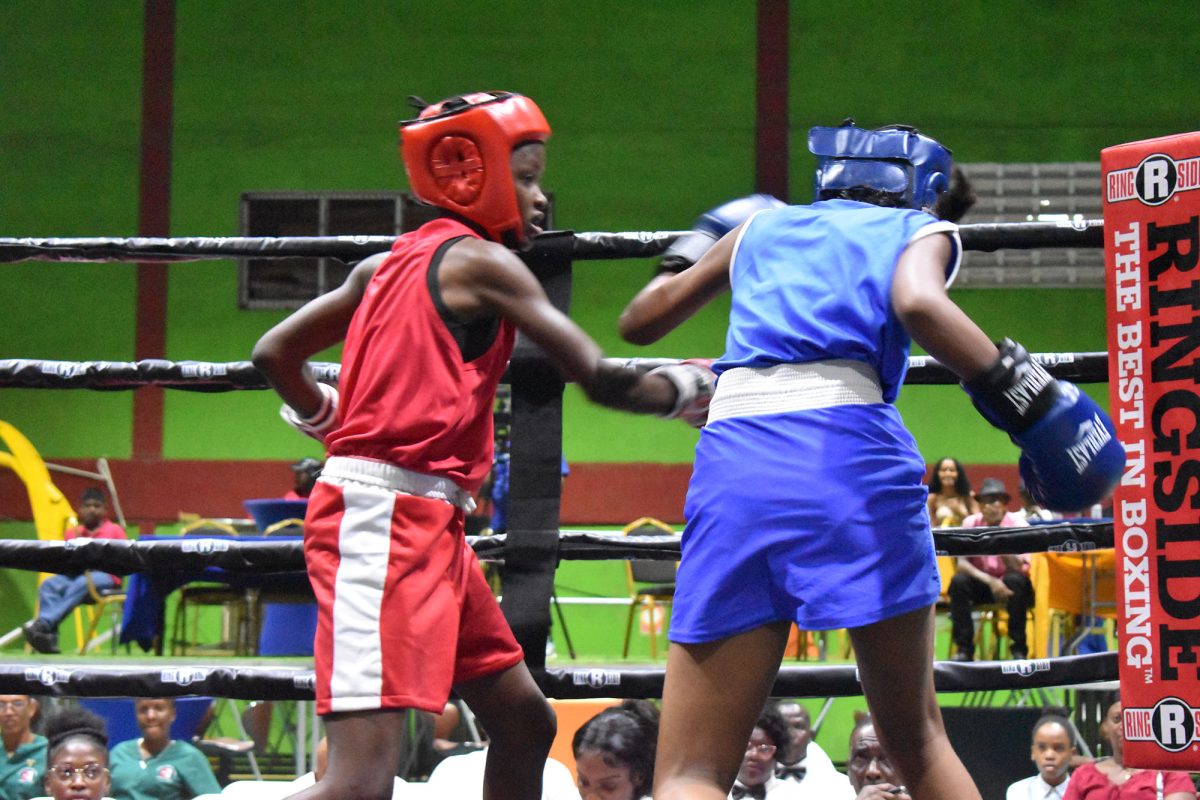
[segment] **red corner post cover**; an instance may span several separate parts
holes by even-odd
[[[1113,498],[1117,560],[1116,591],[1121,693],[1123,704],[1126,766],[1200,771],[1200,390],[1200,225],[1200,133],[1189,133],[1115,146],[1102,150],[1109,370],[1112,415],[1127,452],[1126,470]]]

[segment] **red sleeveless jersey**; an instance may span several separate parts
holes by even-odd
[[[468,362],[434,302],[428,280],[431,264],[440,246],[459,237],[482,238],[464,224],[450,219],[437,219],[399,238],[368,284],[345,338],[339,383],[341,424],[326,439],[329,455],[376,459],[418,472],[449,478],[466,490],[476,492],[490,470],[493,451],[493,409],[495,390],[512,353],[516,329],[508,320],[501,318],[493,341],[482,354]]]

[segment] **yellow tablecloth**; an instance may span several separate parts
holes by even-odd
[[[1051,610],[1059,610],[1072,614],[1090,614],[1109,617],[1114,616],[1115,588],[1114,583],[1115,553],[1113,549],[1060,553],[1039,553],[1031,555],[1030,576],[1035,592],[1035,602],[1033,612],[1033,634],[1030,640],[1031,658],[1046,658],[1048,652]],[[1094,600],[1089,605],[1090,575],[1094,571],[1096,578]]]

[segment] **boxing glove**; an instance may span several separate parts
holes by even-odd
[[[667,419],[681,419],[693,427],[703,427],[707,420],[709,406],[715,387],[716,376],[711,369],[712,359],[689,359],[679,363],[659,367],[650,371],[648,375],[658,375],[668,380],[677,390],[677,399],[672,409],[660,416]]]
[[[1007,339],[999,343],[1000,357],[984,373],[963,384],[977,409],[992,425],[1006,432],[1022,452],[1017,468],[1032,497],[1041,505],[1054,511],[1077,511],[1103,501],[1119,481],[1125,462],[1125,454],[1109,415],[1072,383],[1056,380],[1019,345]]]
[[[692,230],[676,239],[667,249],[660,260],[658,273],[678,273],[688,268],[702,257],[716,241],[742,223],[757,211],[781,207],[787,204],[769,195],[755,194],[727,202],[710,210],[697,219]]]
[[[281,405],[280,414],[281,418],[295,429],[311,437],[324,444],[326,435],[337,426],[339,394],[336,388],[325,383],[317,383],[318,387],[322,394],[322,402],[320,408],[312,415],[308,417],[302,417],[290,406],[286,404]]]

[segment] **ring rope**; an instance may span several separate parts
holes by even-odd
[[[0,540],[0,567],[60,573],[94,568],[115,574],[193,570],[215,566],[235,574],[305,572],[303,544],[300,540],[253,541],[187,536],[174,539],[143,540],[77,539],[66,541],[24,540]],[[1097,521],[1011,527],[938,528],[932,531],[935,548],[939,555],[962,556],[1087,551],[1114,547],[1112,521]],[[623,534],[564,529],[559,535],[558,558],[569,560],[615,560],[619,559],[678,560],[681,554],[680,537],[671,535],[630,537]],[[506,534],[466,538],[482,561],[503,561],[508,540]]]
[[[396,236],[328,236],[320,237],[236,237],[118,238],[100,237],[78,238],[0,238],[0,264],[29,260],[92,262],[175,262],[208,259],[253,258],[327,257],[349,262],[392,249]],[[965,250],[994,251],[998,249],[1079,248],[1103,247],[1103,220],[970,224],[958,226]],[[552,231],[534,239],[534,248],[568,246],[560,241],[569,238],[570,256],[576,260],[640,258],[660,255],[683,231],[627,232],[588,232]]]
[[[149,385],[190,391],[207,392],[270,388],[265,378],[249,361],[217,362],[186,361],[176,362],[160,359],[149,359],[138,361],[85,361],[79,362],[30,359],[0,359],[0,388],[127,390]],[[1054,377],[1082,383],[1106,383],[1108,379],[1108,355],[1103,352],[1044,353],[1032,355]],[[959,383],[959,377],[934,359],[926,356],[910,357],[905,385],[950,385]],[[667,364],[678,363],[676,359],[648,358],[608,358],[605,363],[635,367],[644,371]],[[309,364],[318,382],[336,384],[340,373],[340,364],[328,362],[318,362]]]
[[[67,697],[154,697],[195,695],[238,699],[309,700],[314,698],[314,672],[304,668],[274,667],[242,667],[186,665],[95,667],[8,664],[0,664],[0,694],[25,694]],[[1109,652],[1048,659],[960,663],[935,661],[933,668],[937,692],[1019,690],[1114,681],[1118,673],[1118,653]],[[661,667],[625,669],[551,668],[537,677],[545,696],[558,699],[628,698],[661,697],[665,672]],[[785,666],[780,668],[771,695],[793,697],[837,697],[862,696],[855,664],[839,665]]]

